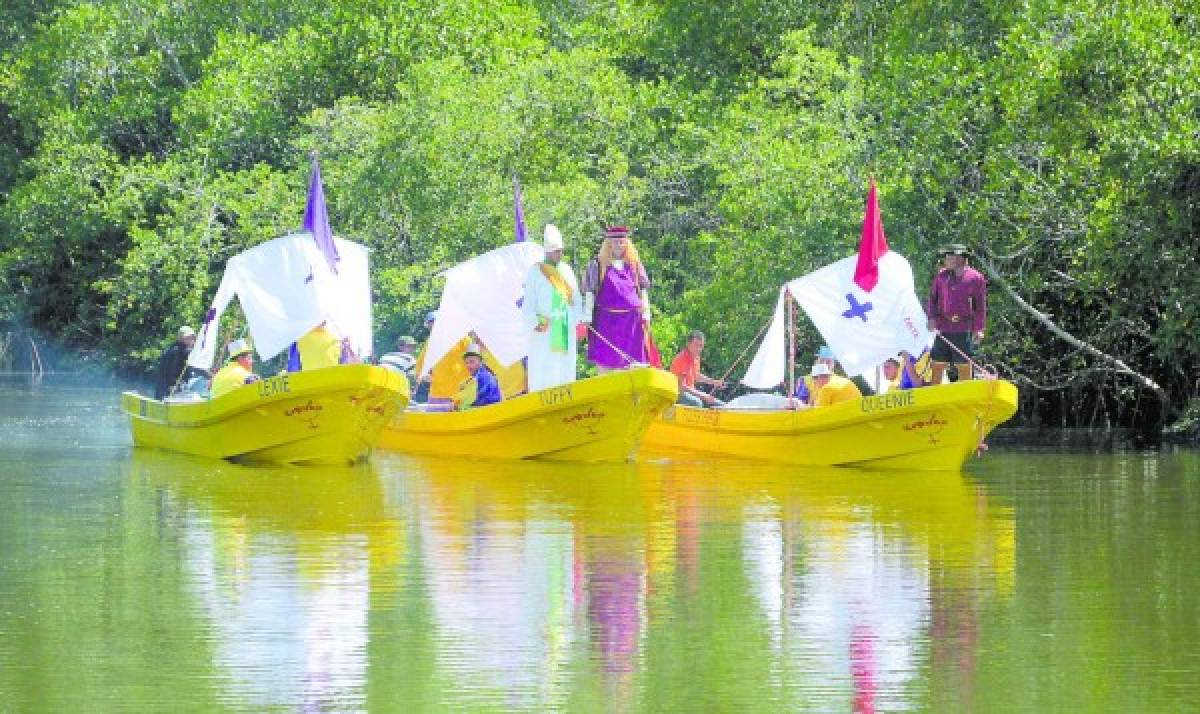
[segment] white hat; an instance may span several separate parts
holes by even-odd
[[[186,325],[181,327],[178,331],[178,339],[183,339],[188,337],[192,337],[196,334],[193,329],[189,326]]]
[[[544,230],[543,248],[545,252],[560,251],[564,248],[563,240],[560,230],[553,224],[547,224]]]
[[[228,343],[227,349],[230,360],[241,355],[252,351],[252,349],[246,340],[242,338],[238,338]]]
[[[819,376],[825,376],[832,375],[833,373],[829,365],[824,363],[817,363],[812,366],[812,369],[810,375],[814,377]]]

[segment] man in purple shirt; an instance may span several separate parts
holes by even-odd
[[[927,307],[929,329],[941,333],[934,343],[931,355],[931,384],[940,384],[947,365],[952,363],[956,367],[959,380],[971,379],[971,367],[966,358],[973,354],[973,347],[983,340],[986,315],[986,280],[982,274],[967,265],[967,250],[962,244],[951,244],[940,251],[944,266],[934,278],[931,287]]]

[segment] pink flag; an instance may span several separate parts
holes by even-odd
[[[879,260],[889,249],[884,232],[875,184],[872,179],[869,191],[854,275],[854,281],[863,291],[871,292],[879,281]]]

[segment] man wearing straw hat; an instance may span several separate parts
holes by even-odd
[[[971,379],[972,368],[970,359],[975,346],[983,340],[986,315],[986,281],[983,275],[967,265],[968,253],[963,244],[952,244],[940,249],[943,266],[932,281],[927,307],[929,329],[937,333],[931,353],[932,373],[930,383],[941,384],[943,375],[948,364],[955,364],[959,381]]]
[[[214,376],[212,381],[211,398],[215,399],[240,387],[257,381],[261,378],[252,372],[253,358],[252,349],[245,339],[240,338],[228,343],[228,362]]]
[[[530,268],[524,282],[524,297],[521,307],[523,325],[531,333],[527,367],[528,391],[533,392],[572,382],[576,377],[576,327],[582,311],[582,299],[574,272],[562,258],[564,246],[562,235],[555,225],[549,224],[545,227],[543,244],[544,260]]]

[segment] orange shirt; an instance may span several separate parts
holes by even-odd
[[[694,357],[687,350],[683,350],[674,358],[670,366],[670,371],[678,377],[682,386],[695,387],[697,378],[700,373],[700,361]]]

